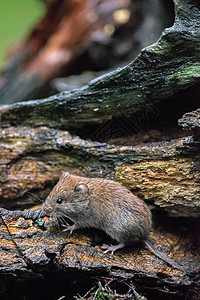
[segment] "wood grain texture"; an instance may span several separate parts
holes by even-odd
[[[194,216],[199,214],[199,199],[200,191],[199,178],[200,174],[199,165],[199,152],[200,146],[198,141],[194,141],[191,136],[167,142],[161,142],[135,146],[119,146],[85,140],[73,135],[66,131],[44,127],[31,128],[29,127],[10,127],[3,129],[0,133],[0,168],[1,172],[0,185],[1,206],[8,208],[18,205],[20,207],[36,203],[36,198],[45,198],[63,172],[68,171],[72,173],[92,177],[100,177],[117,180],[129,188],[140,197],[149,203],[153,203],[168,210],[179,212],[183,215]],[[31,192],[33,196],[26,193]]]
[[[99,270],[101,270],[101,276],[118,280],[122,279],[128,282],[132,281],[136,287],[140,285],[140,289],[144,291],[153,289],[160,296],[176,297],[181,300],[185,293],[194,295],[198,287],[198,274],[200,258],[196,249],[194,241],[195,234],[190,235],[193,227],[192,221],[187,229],[187,222],[178,219],[179,226],[182,227],[182,234],[179,230],[175,229],[177,220],[171,219],[171,224],[163,229],[162,226],[153,230],[151,237],[154,241],[155,245],[166,254],[183,265],[188,269],[188,275],[168,266],[163,262],[157,258],[142,246],[133,247],[129,247],[117,252],[113,255],[108,254],[104,254],[100,247],[108,238],[100,232],[93,230],[80,230],[76,232],[71,236],[58,230],[58,228],[52,227],[46,230],[36,227],[36,223],[31,220],[25,220],[21,218],[15,221],[8,220],[3,216],[3,222],[0,227],[1,236],[0,243],[1,250],[0,263],[0,275],[1,286],[4,287],[9,279],[9,286],[14,283],[16,278],[11,276],[16,273],[20,290],[20,280],[26,277],[26,281],[37,285],[46,280],[55,273],[59,276],[60,272],[65,275],[66,280],[70,282],[73,277],[73,270],[81,271],[79,276],[84,276],[82,271],[93,280],[99,276]],[[1,296],[5,295],[3,287],[1,290]],[[164,223],[169,221],[168,216]],[[26,287],[24,286],[24,293],[26,293]],[[10,295],[14,292],[8,291]]]

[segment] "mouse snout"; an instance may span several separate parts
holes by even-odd
[[[53,209],[52,208],[45,205],[43,205],[42,210],[44,214],[44,215],[49,216],[50,216],[50,215],[53,211]]]

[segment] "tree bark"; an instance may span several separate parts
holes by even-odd
[[[45,127],[31,128],[25,127],[11,127],[9,128],[4,128],[0,135],[0,170],[2,175],[0,179],[0,193],[1,205],[12,208],[17,205],[20,207],[33,203],[33,198],[25,193],[28,192],[34,192],[35,198],[40,197],[45,197],[58,179],[63,171],[67,171],[92,177],[101,177],[115,179],[119,181],[129,188],[140,197],[163,208],[178,212],[188,216],[199,214],[199,203],[200,187],[199,183],[200,171],[199,166],[200,144],[200,140],[194,140],[191,136],[168,142],[162,142],[137,146],[119,146],[83,140],[76,136],[71,136],[69,132],[52,129]]]
[[[166,98],[173,95],[179,91],[200,82],[200,66],[199,62],[200,52],[200,35],[199,31],[200,21],[200,13],[198,1],[188,0],[175,0],[175,7],[176,16],[174,25],[171,28],[165,29],[161,37],[158,42],[142,50],[135,60],[125,67],[107,74],[92,81],[87,85],[81,89],[70,92],[64,92],[46,99],[24,102],[2,107],[0,111],[0,118],[1,122],[8,122],[12,124],[34,125],[52,125],[67,129],[81,128],[86,125],[100,123],[107,121],[114,117],[130,116],[141,111],[146,111],[150,116],[157,111],[157,106],[164,102]]]
[[[59,285],[54,286],[49,299],[53,299],[52,294],[60,289],[69,297],[71,291],[69,286],[73,284],[74,279],[82,278],[76,288],[77,293],[85,284],[85,294],[91,287],[91,283],[102,277],[114,280],[119,284],[121,280],[129,285],[132,284],[135,288],[149,296],[153,293],[154,297],[170,297],[173,299],[184,299],[186,294],[190,295],[190,299],[197,299],[199,284],[197,274],[199,266],[200,258],[192,241],[191,237],[195,238],[193,225],[191,221],[189,228],[186,228],[183,220],[178,222],[184,229],[184,236],[175,230],[177,224],[177,220],[170,220],[171,226],[163,230],[161,223],[159,229],[153,231],[151,238],[155,241],[155,246],[159,248],[169,256],[177,261],[188,269],[188,274],[172,268],[157,258],[142,246],[129,247],[113,255],[103,253],[99,246],[107,239],[103,234],[95,231],[80,230],[71,236],[64,234],[56,229],[46,230],[42,222],[20,219],[11,221],[1,217],[3,221],[0,227],[1,236],[0,243],[1,250],[0,265],[1,299],[11,299],[14,294],[17,300],[19,296],[30,296],[30,286],[37,286],[38,292],[43,299],[44,296],[40,286],[46,282],[49,286],[50,278],[57,279],[63,283],[63,277],[65,280],[65,290]],[[169,220],[167,217],[162,218],[165,223]],[[90,282],[83,282],[87,276]],[[48,287],[45,292],[48,298]],[[16,286],[15,290],[12,286]]]

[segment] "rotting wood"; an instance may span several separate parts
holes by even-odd
[[[152,287],[160,296],[165,295],[175,295],[178,299],[182,297],[187,293],[195,294],[195,290],[198,289],[198,271],[200,258],[195,248],[194,238],[195,232],[192,228],[192,223],[190,220],[190,225],[183,220],[168,220],[162,217],[160,227],[153,231],[151,237],[154,241],[156,246],[168,255],[189,269],[187,275],[178,270],[172,268],[167,265],[141,246],[136,247],[130,247],[118,252],[113,256],[109,254],[104,254],[99,246],[108,238],[97,231],[81,230],[76,232],[71,236],[54,228],[46,230],[39,228],[30,220],[24,220],[21,218],[16,221],[3,217],[3,222],[0,226],[1,237],[0,242],[1,251],[0,262],[0,266],[1,274],[0,279],[2,288],[0,292],[2,297],[4,293],[8,278],[10,286],[15,281],[15,277],[10,276],[10,274],[17,274],[18,281],[24,278],[33,284],[37,284],[46,280],[45,278],[55,272],[59,275],[62,269],[62,276],[67,276],[66,280],[70,281],[70,272],[84,270],[94,280],[94,276],[99,276],[99,267],[102,275],[115,279],[122,279],[128,282],[132,281],[143,290],[149,290],[149,283],[152,282]],[[162,220],[169,225],[162,230]],[[177,227],[184,229],[184,235]],[[27,288],[24,287],[24,294]],[[175,226],[178,221],[179,226]]]
[[[166,209],[177,212],[187,216],[195,215],[199,215],[199,205],[200,189],[199,180],[200,176],[199,161],[200,148],[199,141],[196,141],[190,136],[167,142],[161,142],[135,146],[123,146],[109,145],[102,143],[83,140],[76,136],[72,136],[69,132],[45,127],[30,128],[26,127],[10,127],[3,129],[0,133],[0,169],[1,173],[0,184],[0,192],[1,206],[8,208],[16,207],[20,208],[36,204],[33,198],[26,193],[29,192],[33,193],[35,198],[45,198],[56,182],[64,171],[91,177],[100,177],[117,180],[129,188],[140,197],[149,203],[153,203]],[[43,192],[42,196],[38,196],[40,191]]]
[[[0,208],[0,215],[3,219],[4,218],[11,220],[16,220],[20,218],[35,220],[44,216],[44,215],[41,209],[33,210],[27,210],[23,211],[17,210],[12,211],[4,209],[5,208]]]
[[[113,117],[129,116],[140,111],[148,111],[150,115],[155,112],[155,108],[163,102],[168,97],[173,95],[178,91],[200,82],[200,66],[199,62],[200,52],[200,33],[199,29],[200,23],[200,12],[198,0],[175,0],[175,5],[176,17],[174,25],[170,28],[164,30],[161,37],[158,42],[142,50],[135,60],[125,67],[107,74],[92,81],[83,88],[69,92],[64,92],[46,99],[23,102],[11,105],[1,107],[0,112],[0,118],[1,122],[13,124],[38,125],[47,125],[58,126],[67,129],[81,128],[85,125],[99,123],[109,120]]]

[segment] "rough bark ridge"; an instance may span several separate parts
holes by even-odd
[[[1,248],[0,265],[1,292],[0,290],[1,299],[4,299],[6,294],[10,300],[14,295],[27,296],[31,299],[31,283],[37,286],[35,295],[39,294],[46,299],[55,299],[55,295],[60,297],[64,292],[69,297],[71,290],[70,286],[75,284],[72,282],[79,279],[79,287],[76,287],[76,291],[81,291],[85,294],[91,286],[91,282],[84,283],[85,279],[89,276],[93,282],[105,278],[115,280],[119,285],[120,279],[138,289],[147,295],[162,296],[167,299],[184,299],[186,293],[193,299],[194,294],[198,293],[198,279],[197,275],[199,258],[194,252],[194,244],[191,239],[191,235],[188,231],[184,231],[184,237],[179,235],[173,228],[176,228],[177,223],[174,219],[171,224],[171,231],[166,232],[161,229],[154,230],[151,236],[156,244],[156,247],[160,247],[165,253],[187,268],[189,273],[185,274],[168,266],[141,246],[134,248],[130,247],[117,253],[113,256],[109,254],[105,255],[100,248],[100,245],[108,239],[100,232],[83,230],[70,236],[56,230],[46,230],[46,228],[41,220],[36,221],[26,220],[20,218],[16,221],[4,218],[1,227],[1,237],[0,244]],[[50,277],[63,283],[63,277],[66,282],[63,286],[59,284],[49,294],[49,284],[48,289],[41,288],[41,282],[51,282]],[[184,220],[178,220],[179,225],[184,226]],[[189,231],[194,232],[194,227],[190,225]],[[167,219],[161,217],[166,223]],[[16,286],[13,292],[13,285]]]
[[[72,136],[69,132],[45,127],[30,128],[26,127],[11,127],[4,128],[0,134],[0,170],[2,175],[0,181],[0,204],[8,208],[12,208],[17,206],[24,207],[30,205],[33,201],[33,192],[36,204],[37,196],[44,198],[57,180],[63,171],[67,171],[88,176],[104,177],[116,179],[128,187],[142,198],[161,207],[176,211],[187,216],[198,215],[200,206],[199,201],[200,192],[199,177],[200,172],[199,167],[199,154],[200,142],[191,136],[167,142],[152,143],[135,147],[129,146],[117,146],[83,140],[76,136]],[[31,193],[25,194],[30,191]]]

